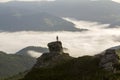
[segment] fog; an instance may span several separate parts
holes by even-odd
[[[71,56],[78,57],[78,56],[87,55],[93,55],[99,53],[104,50],[111,47],[120,45],[120,28],[106,28],[110,25],[108,24],[100,24],[96,22],[82,21],[78,21],[74,19],[64,18],[65,19],[68,21],[73,22],[76,26],[74,27],[87,29],[90,31],[76,32],[70,32],[66,31],[56,32],[37,32],[31,31],[13,32],[1,32],[0,35],[0,51],[4,51],[8,53],[14,53],[25,47],[30,46],[36,46],[47,47],[47,43],[51,42],[56,40],[56,36],[58,35],[60,40],[62,41],[64,47],[70,49],[66,52],[69,52]],[[38,55],[36,52],[35,56],[35,58],[37,54]]]
[[[118,3],[120,3],[120,0],[111,0]]]

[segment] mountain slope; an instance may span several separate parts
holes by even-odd
[[[21,12],[26,14],[30,13],[34,14],[33,13],[45,12],[61,17],[67,17],[74,18],[79,20],[92,21],[98,22],[100,23],[111,24],[111,28],[113,26],[120,25],[120,13],[119,15],[120,11],[120,4],[118,3],[116,3],[110,0],[99,0],[95,1],[91,0],[57,0],[54,2],[39,2],[41,3],[37,2],[12,2],[2,5],[2,7],[5,6],[9,6],[11,11],[14,7],[14,11],[15,9],[17,13]]]
[[[9,32],[14,31],[78,31],[80,30],[76,28],[73,26],[75,25],[67,21],[62,19],[62,18],[57,17],[46,13],[40,13],[42,12],[36,13],[37,12],[33,13],[30,12],[28,13],[27,14],[20,11],[15,8],[13,8],[9,10],[9,7],[3,6],[4,7],[0,8],[0,12],[3,12],[1,13],[0,14],[0,31],[11,31]],[[25,10],[22,6],[22,10],[24,11]]]
[[[19,73],[20,72],[24,72],[22,71],[28,70],[35,64],[36,60],[35,58],[25,56],[13,54],[7,54],[3,52],[0,52],[0,77],[6,77],[14,75]]]
[[[39,47],[31,46],[27,46],[29,47],[24,48],[17,52],[16,53],[17,55],[30,56],[30,52],[29,54],[30,51],[36,52],[40,54],[46,52],[47,51],[48,53],[48,49],[47,48]],[[33,54],[34,54],[34,53],[33,52]],[[32,57],[32,56],[31,55],[31,57]]]
[[[118,25],[120,25],[119,23],[120,21],[120,13],[119,15],[120,11],[120,4],[114,2],[110,0],[99,0],[95,1],[89,0],[70,0],[62,1],[64,0],[60,0],[56,1],[56,5],[54,2],[54,6],[50,6],[45,9],[46,11],[51,13],[57,15],[65,17],[71,17],[79,20],[92,21],[93,21],[106,24],[106,23],[111,24],[110,26],[112,27]],[[56,6],[55,7],[55,8],[52,7]]]
[[[4,52],[1,51],[0,54],[0,78],[3,77],[7,77],[15,75],[21,72],[23,72],[30,69],[31,68],[32,68],[36,61],[36,57],[32,56],[32,55],[36,55],[34,52],[38,52],[36,53],[39,54],[39,55],[36,56],[39,57],[37,56],[42,55],[41,53],[48,51],[48,49],[47,48],[39,47],[32,46],[28,46],[28,47],[22,49],[16,53],[14,54],[8,54]],[[29,51],[33,51],[33,52],[31,56],[29,52]]]

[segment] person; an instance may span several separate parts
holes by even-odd
[[[56,40],[59,41],[59,37],[57,36],[56,35]]]

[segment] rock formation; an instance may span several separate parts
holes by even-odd
[[[62,43],[59,41],[54,42],[48,43],[49,51],[51,53],[60,54],[64,53],[63,50]]]
[[[67,61],[68,60],[72,59],[73,58],[69,56],[69,54],[63,52],[62,42],[60,41],[56,41],[54,42],[48,43],[49,51],[48,53],[43,53],[43,55],[37,59],[37,62],[33,68],[40,68],[45,67],[43,68],[47,67],[51,67],[55,66],[55,65],[60,63],[63,62]]]
[[[117,55],[115,50],[113,49],[109,49],[105,51],[105,53],[100,56],[100,67],[103,67],[105,70],[110,71],[116,71],[117,67],[115,66],[119,65],[119,56]]]

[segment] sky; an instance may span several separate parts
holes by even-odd
[[[0,2],[4,2],[13,1],[56,1],[54,0],[0,0]],[[120,0],[111,0],[118,3],[120,3]]]
[[[0,2],[4,2],[15,1],[55,1],[53,0],[0,0]]]

